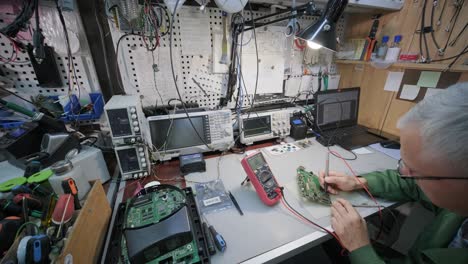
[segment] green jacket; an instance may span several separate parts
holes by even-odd
[[[352,264],[370,263],[374,264],[387,263],[446,263],[455,264],[459,263],[468,264],[468,249],[463,249],[447,248],[447,245],[451,242],[462,223],[464,218],[445,209],[439,208],[432,204],[417,185],[414,180],[407,180],[400,178],[396,170],[388,170],[381,172],[376,172],[362,175],[367,180],[370,191],[373,195],[390,200],[403,202],[418,201],[426,208],[435,213],[435,220],[425,228],[415,241],[406,258],[402,259],[387,260],[385,261],[379,257],[370,244],[355,250],[349,254],[350,259]]]

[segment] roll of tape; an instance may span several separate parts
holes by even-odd
[[[26,260],[27,244],[29,240],[30,240],[32,236],[26,236],[22,238],[18,246],[17,253],[18,264],[26,264]]]

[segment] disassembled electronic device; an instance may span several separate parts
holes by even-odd
[[[297,108],[288,108],[284,109],[272,110],[264,112],[254,112],[246,113],[240,116],[239,120],[240,142],[249,145],[255,142],[274,138],[289,136],[291,127],[290,120],[292,113]]]
[[[156,150],[156,159],[161,160],[166,160],[186,154],[199,153],[218,150],[227,150],[233,143],[233,133],[230,110],[218,110],[216,111],[211,111],[195,112],[189,113],[190,118],[184,113],[148,117],[149,128],[150,130],[152,145]]]
[[[331,205],[331,200],[329,194],[321,187],[318,176],[311,172],[307,172],[304,167],[301,166],[297,168],[297,179],[300,191],[303,197],[311,201],[320,203],[326,205]]]
[[[157,185],[152,187],[143,189],[138,195],[121,204],[118,211],[111,239],[118,242],[111,246],[107,255],[106,263],[209,263],[209,256],[201,223],[191,189],[187,188],[182,190],[170,185]]]
[[[137,96],[129,95],[114,95],[104,108],[110,126],[112,141],[122,176],[123,179],[138,178],[144,177],[149,175],[151,164],[149,157],[148,143],[150,142],[148,125],[142,110],[141,104]]]
[[[265,204],[270,206],[276,204],[281,198],[280,188],[261,152],[256,152],[242,159],[241,163],[243,167],[247,174],[248,178],[253,185],[259,197]]]

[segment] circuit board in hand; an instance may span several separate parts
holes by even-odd
[[[327,205],[331,205],[331,201],[328,193],[326,193],[320,184],[318,176],[311,172],[307,172],[304,167],[301,166],[297,168],[297,179],[300,191],[303,197],[311,201],[316,202]]]
[[[186,196],[181,190],[165,188],[155,192],[151,192],[129,200],[126,205],[126,217],[124,220],[124,228],[136,228],[150,225],[158,223],[164,220],[185,205],[186,201]],[[193,240],[192,241],[169,252],[159,256],[146,263],[156,264],[177,263],[200,263],[200,258],[198,251],[197,243]],[[121,263],[130,263],[125,236],[121,236]]]

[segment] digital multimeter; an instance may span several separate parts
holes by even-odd
[[[280,188],[261,152],[257,152],[242,159],[241,163],[243,167],[246,172],[249,179],[252,183],[259,197],[265,204],[270,206],[276,204],[281,197]]]

